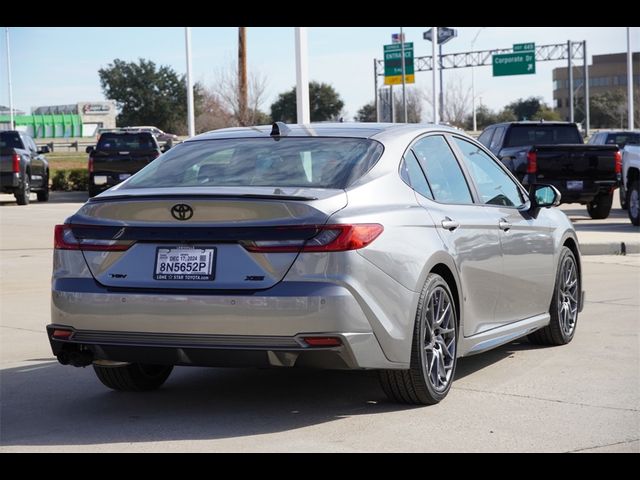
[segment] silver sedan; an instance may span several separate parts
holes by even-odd
[[[91,199],[63,224],[56,226],[52,289],[52,322],[46,329],[54,353],[62,364],[92,365],[103,384],[117,390],[149,390],[163,385],[174,365],[308,367],[379,370],[382,388],[393,401],[431,405],[446,397],[455,375],[457,358],[482,352],[527,335],[534,344],[561,345],[572,340],[583,301],[579,247],[572,224],[556,206],[561,198],[553,187],[535,184],[528,193],[480,143],[458,131],[444,126],[389,124],[332,124],[286,125],[279,122],[269,126],[218,130],[195,137],[170,150],[128,180]]]

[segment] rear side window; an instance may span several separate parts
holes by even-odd
[[[5,149],[23,149],[24,147],[21,140],[19,133],[15,132],[0,132],[0,148]]]
[[[412,152],[409,152],[403,159],[401,167],[401,177],[413,190],[430,199],[434,199],[433,195],[422,170],[417,160]]]
[[[471,194],[463,173],[454,155],[443,136],[436,135],[424,138],[415,143],[413,150],[419,163],[426,175],[428,183],[435,200],[442,203],[463,204],[469,204],[473,203]]]
[[[215,186],[248,186],[345,188],[366,173],[379,159],[383,151],[382,145],[374,140],[357,138],[301,137],[275,138],[240,138],[186,142],[175,147],[142,170],[122,187],[127,188],[200,187]]]
[[[510,147],[533,145],[558,144],[582,144],[582,139],[576,127],[572,125],[553,125],[534,124],[530,125],[512,125],[506,139],[505,146]]]
[[[96,150],[103,150],[127,151],[136,150],[152,150],[157,148],[157,144],[150,133],[142,134],[127,134],[105,133],[101,135]]]
[[[494,135],[488,148],[493,152],[495,152],[499,147],[502,142],[502,140],[506,129],[503,125],[503,127],[497,127]]]
[[[486,130],[478,137],[478,141],[484,145],[485,145],[488,149],[490,144],[493,133],[495,130],[493,127]]]
[[[628,144],[632,145],[636,145],[640,144],[640,133],[636,133],[628,132],[630,133],[610,134],[607,137],[606,144],[617,144],[620,148],[624,148]]]

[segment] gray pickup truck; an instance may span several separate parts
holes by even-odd
[[[49,165],[43,154],[49,153],[49,149],[45,146],[39,150],[31,137],[22,132],[10,130],[0,132],[0,192],[5,193],[10,193],[14,195],[18,205],[29,205],[30,192],[36,192],[38,201],[49,201]]]
[[[575,123],[561,122],[540,122],[524,121],[491,125],[485,129],[478,139],[484,145],[501,160],[504,165],[526,186],[538,183],[551,184],[560,191],[563,203],[575,203],[586,204],[589,215],[595,219],[603,219],[608,217],[611,209],[614,189],[621,183],[622,156],[617,145],[585,145]]]

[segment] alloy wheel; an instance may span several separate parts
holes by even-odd
[[[438,392],[444,391],[450,384],[456,356],[456,338],[455,317],[451,298],[444,288],[438,286],[432,291],[427,303],[423,319],[423,327],[424,335],[423,344],[425,368],[425,373],[432,387]]]
[[[563,261],[562,266],[558,302],[558,316],[560,320],[560,326],[564,335],[568,337],[571,336],[575,328],[578,310],[578,289],[579,285],[577,275],[577,270],[575,261],[572,257],[568,256]]]

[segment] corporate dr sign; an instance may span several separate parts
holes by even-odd
[[[532,74],[536,74],[535,61],[535,54],[532,50],[528,52],[522,52],[502,54],[497,54],[493,55],[493,76],[502,76],[513,75]]]

